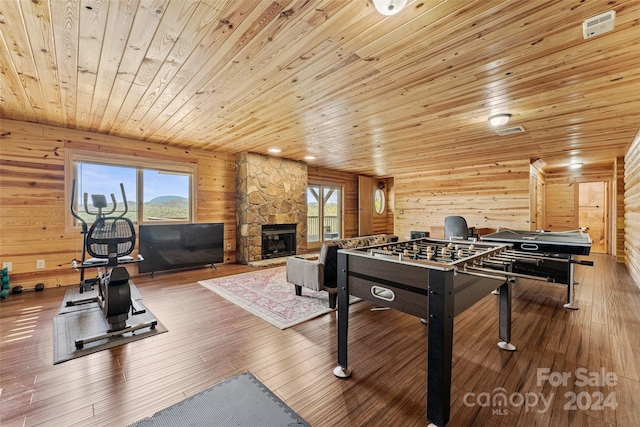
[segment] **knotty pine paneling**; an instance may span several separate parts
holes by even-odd
[[[625,211],[624,215],[625,221],[625,233],[624,250],[626,255],[625,262],[633,277],[637,285],[640,286],[640,241],[637,240],[640,235],[640,134],[639,132],[627,153],[624,160],[624,199]]]
[[[577,186],[574,180],[563,178],[555,178],[548,175],[546,183],[545,207],[546,205],[545,224],[544,229],[551,231],[573,230],[578,228],[577,202]]]
[[[65,218],[68,212],[66,192],[70,191],[65,185],[65,150],[70,148],[96,151],[96,158],[118,154],[147,159],[152,166],[154,159],[170,160],[197,164],[197,208],[196,217],[198,222],[223,222],[225,226],[225,236],[224,245],[231,244],[232,250],[225,250],[225,262],[235,262],[235,165],[233,156],[198,150],[186,150],[163,145],[24,122],[19,122],[3,119],[1,124],[2,132],[0,139],[0,215],[0,262],[12,262],[11,285],[31,286],[41,282],[47,287],[76,284],[80,275],[72,269],[70,263],[72,259],[81,257],[82,240],[79,229],[65,230]],[[36,259],[44,259],[46,268],[41,270],[35,268]],[[129,267],[132,274],[137,272],[136,267]]]
[[[599,164],[587,165],[579,169],[571,169],[567,167],[557,168],[545,168],[545,218],[544,229],[551,231],[560,231],[575,230],[582,226],[579,221],[579,208],[578,203],[579,199],[578,186],[580,182],[595,182],[604,181],[608,187],[609,194],[613,194],[616,186],[612,184],[615,177],[614,166],[613,162]],[[612,203],[608,203],[609,207],[608,218],[612,218]],[[610,221],[607,225],[610,231],[613,227]],[[617,191],[621,191],[618,187]]]
[[[394,177],[395,209],[394,225],[396,234],[402,239],[408,238],[411,230],[425,231],[442,228],[445,216],[454,215],[464,216],[469,226],[494,229],[501,227],[529,230],[529,194],[530,166],[527,160],[446,169],[412,174],[402,174]]]
[[[531,217],[530,222],[530,230],[537,230],[543,228],[545,212],[545,178],[544,173],[532,165],[530,169],[531,172],[530,177],[530,197],[531,209],[530,213]]]
[[[373,195],[374,181],[371,177],[363,175],[358,175],[358,209],[359,213],[358,217],[359,221],[359,235],[369,235],[373,234]]]

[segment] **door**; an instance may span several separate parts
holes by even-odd
[[[330,240],[342,237],[342,191],[340,187],[317,185],[308,185],[307,192],[307,244],[308,248],[317,248],[321,246],[323,241]]]
[[[358,178],[358,204],[359,213],[358,217],[359,231],[359,236],[366,236],[372,234],[373,222],[373,179],[367,176],[359,175]]]
[[[585,183],[579,183],[579,226],[583,228],[587,228],[592,241],[591,252],[608,253],[608,229],[607,182],[587,182]]]

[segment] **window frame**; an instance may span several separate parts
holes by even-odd
[[[136,189],[138,218],[134,223],[136,227],[140,224],[185,223],[197,223],[197,185],[198,181],[197,170],[197,164],[193,163],[151,158],[143,158],[136,156],[110,153],[106,155],[100,152],[88,150],[65,149],[65,231],[75,231],[81,227],[77,220],[73,217],[70,210],[71,204],[71,191],[73,179],[77,179],[78,169],[76,165],[80,162],[106,165],[108,166],[136,168],[139,175],[141,170],[159,170],[174,173],[186,174],[190,175],[190,186],[189,190],[190,212],[189,219],[185,220],[159,221],[141,221],[143,210],[141,206],[143,204],[140,189]],[[76,203],[80,202],[80,195],[76,194]],[[136,182],[139,188],[141,183],[137,177]]]
[[[384,189],[377,187],[376,187],[373,193],[373,210],[374,214],[379,215],[384,215],[386,210],[386,195]],[[376,208],[376,196],[380,194],[381,204],[380,213]]]
[[[308,183],[307,188],[312,187],[318,187],[321,198],[319,208],[319,221],[324,222],[324,190],[327,189],[339,190],[340,193],[338,202],[339,204],[339,210],[338,214],[340,219],[339,224],[339,238],[344,238],[344,206],[345,194],[344,186],[336,183],[324,183],[315,181]],[[323,243],[332,239],[325,239],[324,236],[325,235],[323,226],[319,231],[319,241],[309,242],[308,237],[309,231],[307,225],[307,249],[317,249],[321,247]],[[307,199],[306,203],[308,203]]]

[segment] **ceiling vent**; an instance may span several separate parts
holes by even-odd
[[[583,23],[583,32],[584,40],[610,31],[614,29],[615,19],[615,11],[612,10],[590,18],[586,19]]]
[[[495,131],[498,135],[503,136],[521,133],[524,133],[525,131],[524,127],[521,125],[515,127],[500,129]]]
[[[530,164],[538,170],[542,170],[547,164],[543,159],[539,158],[534,161]]]

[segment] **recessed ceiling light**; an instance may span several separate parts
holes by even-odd
[[[583,163],[572,163],[571,165],[570,163],[570,168],[573,169],[578,169],[582,167],[583,165]]]
[[[277,148],[272,148],[268,149],[268,152],[275,154],[280,153],[281,151],[281,149]]]
[[[305,156],[304,159],[310,161],[310,160],[314,160],[317,158],[314,156],[307,155],[309,156]]]

